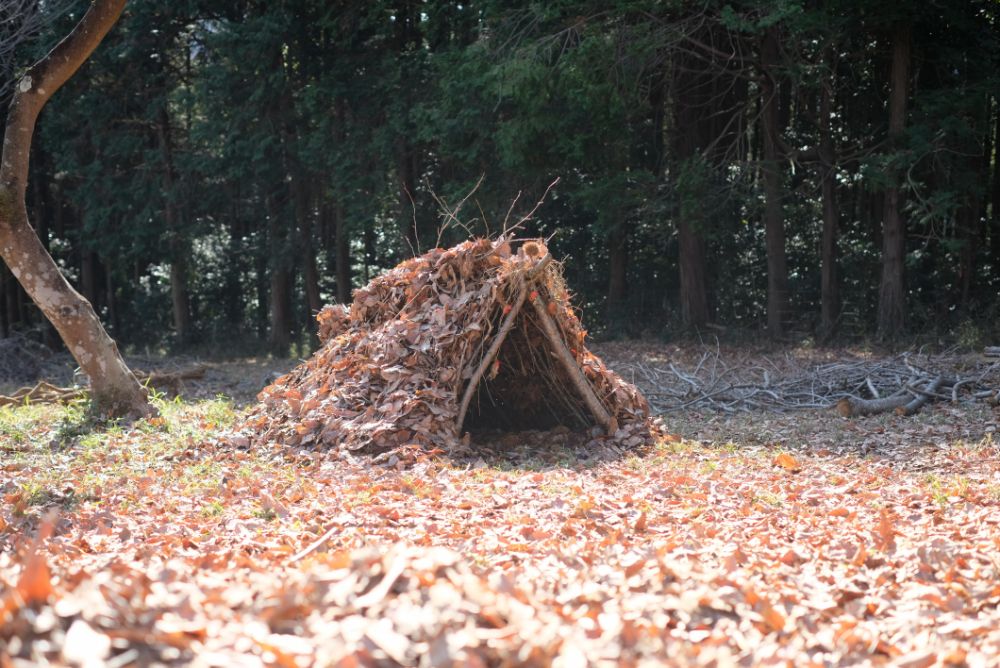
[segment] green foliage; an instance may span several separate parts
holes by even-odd
[[[567,278],[597,333],[611,312],[623,331],[664,336],[674,333],[679,310],[678,221],[687,221],[705,243],[708,287],[716,321],[740,329],[757,329],[763,320],[767,285],[762,217],[759,49],[762,35],[774,30],[782,47],[773,74],[780,99],[786,249],[796,328],[808,335],[819,311],[819,245],[822,214],[819,99],[825,89],[832,97],[831,132],[840,206],[839,255],[845,336],[865,337],[873,322],[879,272],[881,198],[887,187],[901,187],[907,221],[911,324],[937,330],[956,326],[993,303],[1000,284],[1000,235],[990,183],[1000,82],[996,7],[979,1],[958,7],[908,2],[877,6],[852,0],[806,3],[799,0],[555,2],[333,2],[233,3],[205,0],[168,3],[134,0],[103,45],[44,113],[33,160],[32,216],[60,263],[125,343],[148,348],[170,343],[172,299],[183,280],[196,339],[218,346],[265,335],[270,328],[276,275],[285,272],[296,349],[307,349],[312,330],[304,258],[314,258],[322,302],[328,302],[419,248],[501,230],[531,212],[557,176],[560,184],[524,224],[522,233],[552,235],[553,251],[567,259]],[[905,135],[891,145],[886,140],[890,32],[901,21],[913,23],[913,76]],[[610,240],[625,237],[627,296],[609,302]],[[21,55],[26,62],[67,30],[80,11],[61,17]],[[480,183],[455,223],[440,211],[460,202]],[[682,145],[691,133],[705,133],[694,152]],[[694,120],[680,120],[684,106],[698,110]]]

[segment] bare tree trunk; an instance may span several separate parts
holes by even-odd
[[[316,253],[316,242],[315,225],[313,221],[313,210],[310,199],[307,195],[304,183],[300,183],[299,187],[294,188],[296,216],[299,220],[300,230],[300,239],[303,267],[303,279],[306,302],[305,328],[310,344],[311,349],[316,350],[319,345],[315,316],[323,306],[320,289]]]
[[[109,322],[110,320],[111,332],[120,331],[120,323],[115,295],[114,286],[113,273],[110,269],[105,272],[105,287]]]
[[[688,327],[703,327],[709,320],[708,294],[705,267],[705,244],[702,236],[688,221],[681,219],[678,223],[680,298],[682,322]]]
[[[994,279],[1000,280],[1000,96],[995,96],[993,105],[995,129],[994,136],[994,153],[991,194],[992,209],[991,214],[990,249]],[[987,154],[987,163],[990,158]]]
[[[839,205],[837,197],[836,174],[836,150],[831,127],[833,73],[823,84],[820,101],[820,168],[822,172],[821,183],[823,210],[823,223],[821,247],[821,312],[820,335],[821,340],[827,341],[835,335],[841,309],[838,263],[837,243],[839,232]],[[832,70],[833,64],[832,58],[827,58]]]
[[[177,255],[170,264],[170,282],[173,323],[178,342],[183,343],[189,342],[191,338],[190,302],[187,277],[187,263],[184,257]]]
[[[964,313],[969,308],[976,267],[976,253],[979,242],[979,199],[968,195],[969,201],[964,204],[956,214],[957,230],[959,245],[959,255],[957,289],[957,300],[961,309]]]
[[[269,243],[271,250],[269,273],[269,312],[270,330],[269,343],[274,354],[284,357],[288,355],[291,342],[292,318],[290,298],[291,286],[291,273],[288,266],[286,240],[279,228],[279,208],[274,195],[270,193],[267,197]]]
[[[313,220],[313,213],[312,198],[303,171],[298,164],[294,163],[290,188],[296,218],[298,223],[303,265],[303,277],[307,308],[310,322],[322,307],[316,256],[316,226]],[[309,330],[316,330],[311,325]]]
[[[349,240],[343,204],[338,200],[334,205],[335,239],[335,263],[337,299],[338,303],[348,303],[351,298],[352,289]]]
[[[114,342],[106,333],[91,305],[70,286],[29,224],[25,201],[32,137],[38,115],[47,101],[77,70],[90,55],[120,16],[126,0],[95,0],[75,29],[47,55],[29,69],[17,84],[8,112],[0,171],[0,252],[13,273],[42,312],[54,325],[73,356],[90,379],[93,407],[98,413],[114,416],[138,416],[152,413],[145,391],[125,364]]]
[[[400,249],[405,257],[415,256],[419,254],[422,241],[419,237],[417,205],[416,200],[416,178],[415,159],[412,149],[405,140],[399,139],[396,149],[398,189],[398,199],[400,210],[400,224],[404,247]]]
[[[11,273],[5,265],[3,266],[4,282],[4,290],[0,298],[8,327],[8,331],[12,333],[12,329],[18,322],[19,318],[17,310],[17,293],[20,288],[18,283]]]
[[[8,272],[5,265],[0,265],[0,338],[7,338],[10,334],[10,327],[9,318],[6,307],[6,294],[7,282],[12,279],[7,276]]]
[[[881,339],[893,339],[901,333],[905,319],[905,294],[904,273],[905,251],[905,225],[902,215],[902,196],[898,184],[894,183],[886,189],[883,220],[882,271],[879,294],[878,317],[878,334]],[[908,24],[900,24],[893,33],[893,55],[890,79],[891,87],[889,106],[889,141],[896,146],[901,139],[905,126],[911,53],[912,27]]]
[[[702,328],[710,320],[703,209],[700,205],[690,206],[688,202],[700,202],[706,195],[699,179],[684,179],[690,186],[679,190],[680,207],[677,219],[678,242],[679,298],[682,325],[687,328]],[[705,144],[710,140],[706,119],[711,117],[713,99],[710,94],[714,89],[710,74],[698,69],[693,59],[679,59],[672,73],[673,101],[672,146],[679,170],[695,169],[705,157],[701,154]]]
[[[608,235],[609,273],[606,314],[609,328],[613,331],[621,329],[622,325],[621,321],[627,292],[628,234],[623,221],[615,225]]]
[[[761,93],[762,165],[763,186],[765,198],[764,222],[768,277],[767,298],[767,325],[770,336],[779,337],[784,334],[785,324],[789,314],[789,293],[782,200],[783,192],[783,180],[780,162],[782,158],[780,146],[780,103],[775,71],[779,58],[778,37],[774,28],[769,28],[764,35],[761,46],[761,59],[763,71],[761,82]]]
[[[291,279],[289,269],[282,267],[277,267],[272,269],[270,277],[270,320],[271,328],[270,341],[273,352],[277,355],[283,357],[288,355],[291,342],[291,308],[290,301]]]
[[[163,174],[165,195],[164,208],[164,221],[166,225],[170,255],[170,282],[173,324],[177,340],[181,343],[187,343],[191,337],[190,297],[188,289],[186,251],[181,238],[180,219],[175,200],[176,195],[175,188],[176,182],[173,155],[173,147],[169,115],[165,106],[160,109],[157,127],[157,134],[164,166]]]

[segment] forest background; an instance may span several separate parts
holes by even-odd
[[[44,110],[31,154],[29,217],[46,247],[122,344],[141,349],[205,347],[301,354],[313,346],[314,314],[324,303],[349,301],[351,290],[411,254],[478,234],[496,234],[536,209],[521,234],[548,236],[592,332],[605,337],[761,334],[795,342],[908,341],[913,334],[979,345],[1000,335],[1000,177],[996,149],[1000,127],[1000,6],[986,1],[872,3],[859,0],[457,2],[132,0],[103,45]],[[7,82],[70,30],[89,2],[35,3],[35,29],[0,54]],[[0,334],[30,331],[58,340],[5,267],[0,272]]]

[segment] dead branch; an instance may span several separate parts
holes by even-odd
[[[83,398],[86,394],[82,388],[73,387],[61,388],[44,381],[41,381],[34,386],[21,388],[10,395],[0,395],[0,406],[7,406],[28,404],[53,403],[61,403]]]
[[[936,392],[946,380],[940,376],[927,383],[926,387],[922,391],[918,390],[916,396],[909,402],[902,406],[898,407],[895,411],[897,415],[912,415],[919,411],[932,397],[937,397]]]
[[[548,312],[547,303],[545,299],[540,293],[530,300],[536,312],[538,319],[555,355],[584,400],[595,419],[609,434],[616,431],[614,418],[595,393],[590,383],[584,375],[582,370],[566,345],[556,323]]]
[[[870,415],[894,410],[929,392],[928,384],[938,376],[944,379],[927,401],[944,400],[958,404],[987,400],[996,395],[1000,380],[1000,363],[951,351],[932,356],[919,351],[883,359],[848,358],[815,365],[804,364],[790,354],[777,358],[752,359],[747,356],[723,356],[717,349],[710,347],[687,367],[676,359],[659,363],[630,363],[615,365],[620,372],[630,371],[655,410],[662,413],[695,408],[725,412],[759,410],[779,411],[834,408],[844,416]]]
[[[511,306],[494,338],[490,347],[483,356],[478,366],[470,378],[463,395],[456,423],[456,431],[460,434],[471,401],[486,370],[496,357],[501,346],[519,314],[527,295],[527,288],[522,285],[514,302]]]

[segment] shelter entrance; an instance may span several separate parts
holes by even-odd
[[[529,309],[524,309],[519,314],[490,367],[474,391],[463,428],[474,435],[496,431],[513,432],[536,430],[547,430],[563,426],[575,431],[581,431],[593,426],[593,419],[570,379],[535,320],[537,316]]]

